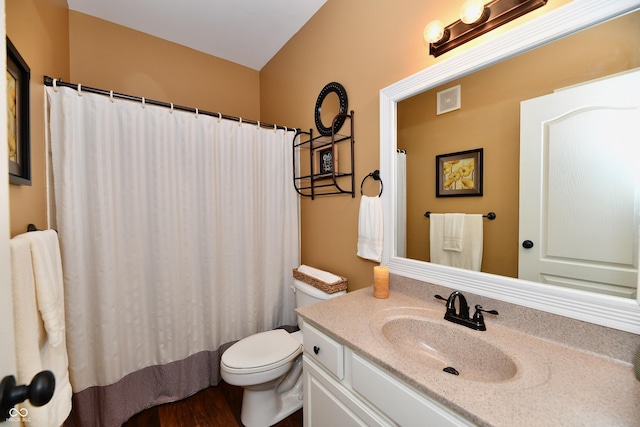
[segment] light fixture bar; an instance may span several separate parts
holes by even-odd
[[[445,35],[448,30],[448,38],[438,42],[430,44],[430,54],[436,57],[457,47],[477,37],[494,29],[546,4],[548,0],[493,0],[485,5],[485,15],[489,16],[480,22],[471,24],[466,24],[459,20],[451,24],[445,28]]]

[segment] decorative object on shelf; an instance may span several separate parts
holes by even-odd
[[[457,47],[473,39],[532,11],[547,4],[547,0],[494,0],[484,4],[483,0],[468,0],[463,5],[460,12],[461,19],[445,27],[439,20],[432,21],[425,27],[424,38],[430,45],[430,54],[436,57]]]
[[[321,136],[329,136],[337,134],[343,125],[345,121],[348,108],[348,100],[345,88],[340,83],[332,82],[324,86],[320,93],[316,102],[314,114],[316,127]],[[330,112],[324,116],[333,118],[332,123],[327,125],[322,120],[322,108]],[[333,105],[329,104],[334,97],[330,94],[336,94],[339,105]]]
[[[483,196],[483,148],[441,155],[436,156],[436,197],[461,196]]]
[[[30,144],[30,116],[29,97],[30,69],[8,37],[6,41],[7,69],[7,115],[8,137],[9,179],[10,184],[25,185],[31,185]]]
[[[321,175],[338,173],[338,150],[336,147],[335,151],[330,145],[328,148],[323,148],[317,149],[314,155],[316,159],[316,168],[317,174]]]
[[[381,196],[383,189],[383,185],[382,181],[380,177],[380,172],[379,170],[375,170],[364,177],[361,183],[360,189],[361,195],[364,195],[363,190],[363,186],[366,179],[370,177],[376,181],[380,181],[380,190],[378,196],[379,197]]]
[[[382,266],[374,266],[374,298],[385,299],[389,297],[389,271],[388,267]]]

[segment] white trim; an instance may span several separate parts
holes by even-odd
[[[639,8],[640,0],[619,0],[613,1],[591,0],[576,0],[526,23],[493,39],[421,71],[381,90],[380,95],[380,140],[381,177],[384,182],[392,183],[395,172],[394,156],[389,155],[396,147],[396,103],[402,100],[556,39]],[[395,237],[395,212],[393,208],[394,186],[390,185],[390,191],[385,191],[382,196],[384,219],[384,244],[381,264],[389,267],[391,273],[427,282],[445,286],[568,317],[633,333],[640,334],[640,303],[634,300],[557,287],[484,273],[463,270],[402,258],[395,257],[394,247]]]

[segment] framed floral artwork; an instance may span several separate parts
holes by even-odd
[[[7,88],[7,125],[9,168],[9,183],[19,185],[31,185],[30,144],[30,119],[29,92],[30,70],[26,63],[8,37],[6,43],[7,66],[6,70]]]
[[[483,148],[446,154],[436,156],[436,197],[463,196],[483,196]]]

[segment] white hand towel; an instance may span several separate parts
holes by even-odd
[[[362,258],[368,259],[379,262],[381,261],[382,248],[383,228],[382,207],[380,197],[369,197],[362,194],[360,204],[358,230],[357,255]]]
[[[483,250],[483,224],[482,215],[478,214],[464,215],[464,233],[462,239],[462,251],[443,250],[444,232],[444,214],[431,214],[430,216],[430,262],[437,264],[445,265],[477,271],[481,270]]]
[[[298,267],[298,271],[321,281],[328,284],[334,284],[342,280],[342,278],[329,272],[311,267],[303,264]]]
[[[452,251],[461,252],[463,248],[463,238],[464,232],[465,214],[452,213],[450,214],[444,214],[444,227],[443,244],[442,249]]]
[[[55,347],[61,344],[65,330],[63,280],[60,251],[57,234],[53,229],[26,233],[31,242],[31,248],[38,306],[51,346]]]
[[[35,375],[44,369],[53,372],[56,381],[54,395],[49,403],[41,407],[34,407],[27,401],[19,405],[28,411],[29,426],[38,427],[59,427],[67,418],[71,410],[72,389],[69,381],[68,360],[64,330],[64,306],[62,281],[56,281],[55,293],[61,295],[61,303],[60,312],[62,320],[60,341],[56,347],[51,345],[51,338],[45,329],[45,325],[38,307],[39,299],[36,289],[36,277],[33,256],[34,240],[54,238],[56,243],[54,254],[47,257],[53,264],[59,266],[59,251],[56,232],[51,231],[55,236],[48,235],[49,232],[37,232],[24,233],[10,240],[12,275],[14,313],[15,345],[17,357],[16,363],[18,384],[29,384]],[[53,276],[61,278],[61,270]],[[58,261],[54,258],[58,253]]]

